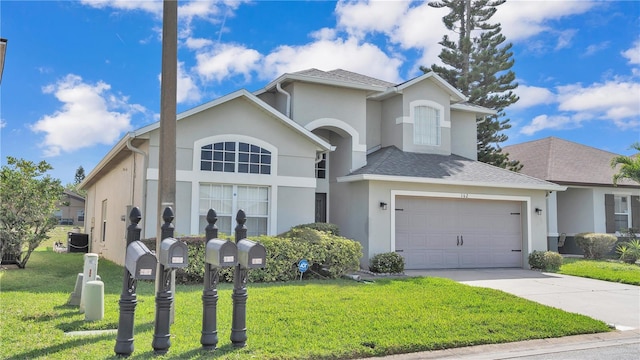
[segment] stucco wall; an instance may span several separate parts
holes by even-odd
[[[594,221],[594,197],[593,190],[588,188],[569,188],[565,191],[557,193],[558,233],[564,233],[571,235],[582,232],[593,232],[597,230]],[[604,210],[602,213],[602,220],[604,223]],[[601,200],[604,206],[604,194]]]
[[[449,95],[431,81],[422,81],[411,86],[403,90],[403,114],[402,112],[403,120],[402,126],[403,130],[403,144],[401,149],[404,151],[424,153],[433,153],[447,155],[451,154],[451,129],[450,104]],[[440,146],[415,145],[413,139],[413,120],[411,117],[411,111],[415,101],[428,100],[434,102],[443,107],[440,120],[441,141]]]
[[[381,143],[382,147],[395,146],[401,149],[403,139],[402,124],[397,124],[397,119],[401,117],[403,112],[402,107],[402,96],[395,96],[388,99],[383,100],[381,112],[382,113],[381,120]]]
[[[100,180],[92,185],[87,191],[88,202],[85,217],[85,231],[90,235],[91,251],[120,264],[124,263],[124,249],[126,245],[126,226],[128,217],[127,208],[132,202],[140,199],[133,198],[134,165],[133,156],[131,155],[116,163],[104,173]],[[103,235],[103,219],[102,204],[106,199],[106,233]]]
[[[382,133],[382,127],[382,106],[381,102],[377,101],[367,100],[367,128],[366,141],[367,149],[370,149],[382,144],[382,139],[381,141]]]
[[[331,87],[325,85],[304,83],[295,83],[293,87],[295,95],[292,99],[292,105],[293,119],[298,123],[304,126],[309,123],[315,120],[325,118],[329,118],[341,120],[355,129],[358,133],[360,138],[365,142],[366,136],[366,92],[361,90]]]
[[[451,153],[473,160],[477,160],[477,128],[475,114],[461,111],[451,111]]]
[[[364,255],[369,258],[378,253],[395,251],[394,235],[394,229],[392,225],[392,218],[394,214],[394,199],[398,194],[410,192],[414,196],[425,196],[446,197],[458,199],[465,197],[469,199],[477,199],[515,201],[520,201],[523,205],[522,217],[523,225],[522,229],[523,237],[523,265],[527,267],[527,255],[534,250],[547,250],[546,216],[538,215],[532,210],[538,207],[546,210],[545,191],[539,190],[530,190],[487,188],[480,187],[400,183],[380,181],[370,181],[368,220],[369,227],[368,246],[368,253]],[[389,208],[385,211],[378,208],[380,201],[387,202]],[[361,241],[368,241],[364,238],[356,238]]]
[[[277,202],[278,202],[277,209],[277,233],[281,233],[287,231],[292,227],[298,225],[312,223],[315,221],[315,189],[311,188],[300,188],[283,186],[278,187]],[[276,216],[271,218],[275,220]]]
[[[367,198],[368,186],[367,182],[361,182],[357,183],[334,183],[332,188],[331,197],[331,209],[329,222],[336,224],[339,226],[341,236],[358,241],[363,245],[363,258],[361,258],[361,265],[366,267],[368,263],[368,257],[370,242],[368,241],[369,233],[369,221],[370,221]]]
[[[176,193],[176,234],[196,234],[204,232],[199,227],[199,186],[203,183],[212,183],[263,186],[270,186],[270,223],[268,231],[272,234],[286,230],[302,221],[313,222],[315,215],[315,160],[317,145],[303,135],[252,102],[241,97],[194,114],[179,121],[177,126],[178,170],[176,175],[177,185]],[[249,174],[200,171],[200,146],[219,141],[242,141],[260,146],[272,152],[271,174]],[[145,226],[146,237],[154,237],[156,232],[157,204],[158,148],[159,129],[149,133],[150,141],[150,168],[147,174],[149,180],[147,184],[149,197],[147,203],[149,217]],[[289,212],[281,207],[293,205],[294,211]],[[289,203],[294,199],[305,204]],[[292,198],[282,197],[296,193]]]

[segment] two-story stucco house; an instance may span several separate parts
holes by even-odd
[[[177,234],[203,234],[208,208],[216,209],[220,231],[231,234],[237,209],[247,212],[249,234],[278,234],[297,224],[326,221],[339,225],[341,234],[362,243],[364,250],[362,266],[375,254],[394,251],[403,255],[408,269],[431,268],[527,267],[527,256],[532,250],[547,250],[546,218],[535,209],[546,209],[546,198],[550,192],[565,190],[562,186],[481,163],[476,160],[477,124],[494,111],[468,103],[466,97],[436,74],[428,73],[401,84],[394,84],[344,70],[324,71],[312,69],[280,76],[255,93],[240,90],[177,115],[177,156],[175,226]],[[125,217],[130,206],[139,206],[143,213],[143,237],[154,237],[158,221],[157,200],[159,157],[159,124],[153,124],[125,135],[80,185],[87,190],[86,232],[91,234],[91,250],[119,263],[124,260]]]

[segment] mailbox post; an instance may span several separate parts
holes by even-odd
[[[174,218],[173,210],[168,206],[163,213],[163,217],[164,223],[161,228],[162,242],[158,254],[158,271],[161,272],[161,279],[156,296],[156,302],[155,325],[152,346],[156,355],[166,354],[170,346],[170,323],[171,309],[174,298],[173,292],[171,290],[171,272],[177,268],[182,268],[188,266],[188,250],[186,244],[173,238],[174,228],[172,222]]]
[[[114,350],[116,355],[127,357],[134,351],[134,315],[137,302],[136,288],[137,284],[137,279],[155,279],[156,263],[156,258],[143,243],[139,241],[141,229],[142,228],[138,225],[141,219],[141,213],[138,207],[134,207],[130,212],[129,219],[131,223],[128,227],[127,232],[127,244],[122,293],[119,303],[120,308],[118,329],[116,343]]]
[[[207,214],[207,220],[208,224],[205,230],[206,236],[205,260],[204,287],[202,298],[203,306],[203,317],[201,341],[203,349],[210,350],[214,350],[218,344],[217,323],[217,305],[218,299],[217,286],[219,278],[219,270],[223,267],[231,267],[237,265],[237,248],[235,243],[217,238],[218,230],[215,224],[217,220],[217,215],[213,209],[210,209]]]
[[[247,281],[248,270],[252,268],[264,268],[266,261],[266,249],[260,244],[246,239],[247,229],[245,225],[246,220],[246,216],[243,210],[239,210],[236,217],[237,225],[235,229],[236,244],[238,253],[238,265],[236,265],[234,275],[234,287],[232,295],[233,306],[231,336],[230,337],[233,346],[238,348],[246,346],[247,335],[246,334],[246,302],[248,297],[246,285]]]

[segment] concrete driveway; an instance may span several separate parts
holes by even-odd
[[[578,277],[520,269],[456,269],[452,270],[405,270],[405,274],[409,276],[426,276],[448,278],[469,285],[490,288],[499,290],[546,305],[558,308],[569,312],[582,314],[605,322],[622,331],[640,329],[640,286],[629,285]]]

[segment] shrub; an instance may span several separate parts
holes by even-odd
[[[603,256],[611,251],[613,246],[617,240],[616,236],[611,234],[597,233],[580,233],[575,235],[576,244],[584,251],[584,257],[588,259],[601,259]]]
[[[248,272],[248,282],[269,282],[294,280],[300,276],[296,264],[302,259],[307,259],[311,265],[309,273],[305,273],[305,277],[319,277],[338,278],[350,271],[356,271],[359,267],[359,260],[362,255],[362,246],[358,242],[328,233],[308,228],[296,228],[279,236],[266,236],[250,237],[250,240],[259,242],[265,247],[267,254],[266,269],[253,269]],[[178,238],[186,243],[189,250],[189,263],[187,267],[176,270],[176,282],[181,283],[202,283],[204,276],[204,265],[205,239],[202,235]],[[233,282],[233,268],[220,269],[219,278],[221,282]],[[151,250],[155,250],[155,238],[142,240]]]
[[[339,229],[337,225],[336,224],[328,223],[321,223],[319,222],[317,223],[302,224],[294,227],[291,229],[300,229],[305,228],[314,229],[320,231],[327,232],[333,235],[338,236],[339,236]]]
[[[531,253],[528,258],[529,264],[533,269],[538,269],[546,271],[557,271],[561,266],[563,262],[563,258],[559,253],[550,251],[538,251],[536,250]]]
[[[394,252],[383,253],[377,254],[371,258],[369,268],[371,272],[378,273],[402,273],[404,270],[404,258],[400,255]]]
[[[620,260],[626,263],[635,264],[640,257],[640,240],[636,239],[621,243],[617,246],[616,251],[620,256]]]

